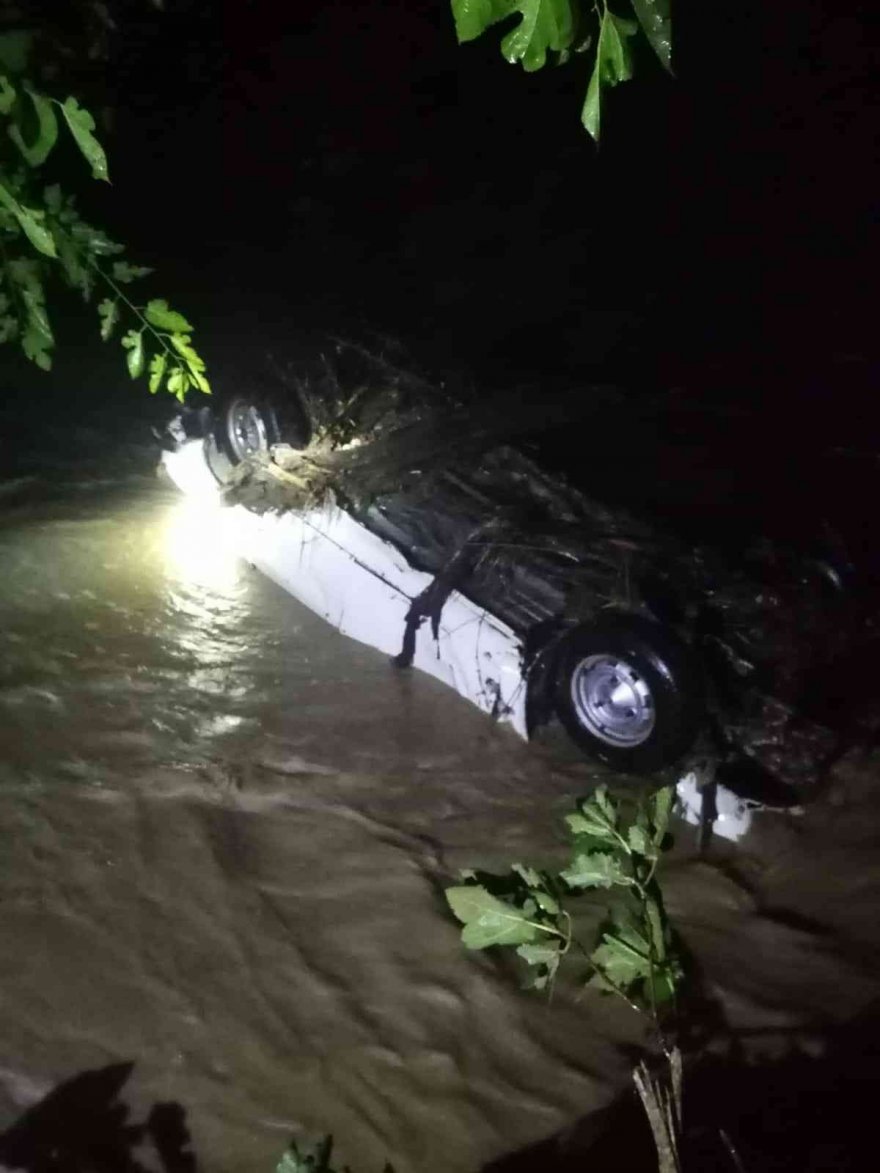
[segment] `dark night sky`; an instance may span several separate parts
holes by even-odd
[[[664,77],[646,48],[639,79],[610,93],[598,152],[580,127],[578,114],[587,78],[583,62],[529,76],[501,60],[497,36],[459,49],[446,0],[301,1],[295,5],[174,1],[161,16],[144,3],[124,26],[110,78],[117,128],[109,142],[114,186],[93,205],[160,274],[161,289],[196,319],[209,357],[274,349],[301,326],[343,331],[371,327],[399,336],[429,361],[469,365],[496,383],[529,372],[682,386],[792,406],[821,400],[833,383],[868,377],[868,289],[876,162],[872,156],[877,96],[869,81],[877,56],[872,27],[831,0],[779,0],[761,5],[677,4],[677,81]]]

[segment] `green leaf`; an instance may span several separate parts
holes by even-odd
[[[645,903],[644,910],[647,928],[650,933],[650,938],[653,945],[653,954],[656,960],[663,961],[666,955],[666,940],[667,932],[658,900],[652,896],[648,896]]]
[[[521,863],[512,863],[510,869],[524,881],[526,885],[532,888],[536,888],[540,886],[542,882],[540,874],[537,870]]]
[[[656,791],[651,800],[651,820],[653,825],[652,838],[655,845],[659,847],[667,834],[669,821],[673,806],[675,792],[673,786],[668,786]]]
[[[165,299],[154,299],[148,303],[144,312],[147,320],[157,329],[166,330],[176,334],[185,335],[191,333],[193,328],[182,315],[171,309]]]
[[[187,335],[173,334],[170,340],[174,348],[184,360],[187,366],[189,376],[195,385],[205,394],[210,394],[210,386],[203,373],[205,369],[205,363],[191,345],[191,338]]]
[[[122,338],[122,346],[127,349],[127,363],[129,374],[132,379],[138,378],[144,371],[144,352],[142,331],[129,330]]]
[[[530,889],[530,893],[539,908],[543,911],[551,915],[558,915],[560,908],[558,901],[553,896],[542,889]]]
[[[192,369],[201,370],[205,369],[205,363],[193,348],[191,342],[191,337],[187,335],[177,334],[173,334],[170,339],[172,345]]]
[[[608,852],[596,852],[587,854],[577,854],[568,868],[560,873],[561,878],[572,888],[587,888],[594,887],[609,888],[614,885],[631,885],[631,878],[624,870],[622,860],[617,856]]]
[[[8,115],[12,109],[16,99],[16,91],[6,76],[0,74],[0,114]]]
[[[45,371],[49,371],[52,365],[51,350],[55,340],[48,339],[35,325],[30,319],[22,336],[22,349],[27,358]]]
[[[518,6],[516,0],[452,0],[452,10],[455,23],[457,40],[462,43],[474,40],[494,24],[506,18],[516,11]]]
[[[501,48],[502,54],[509,63],[520,62],[526,71],[532,72],[544,66],[548,51],[563,52],[571,46],[573,40],[574,18],[570,0],[518,0],[516,7],[522,14],[522,20],[502,39]]]
[[[600,59],[597,51],[581,117],[582,123],[593,138],[598,142],[600,134],[601,104],[601,76]]]
[[[14,29],[0,35],[0,66],[5,72],[15,75],[19,75],[27,72],[30,53],[34,39],[32,31],[27,29]]]
[[[200,370],[191,370],[190,375],[197,388],[204,394],[209,395],[212,393],[210,383]]]
[[[527,72],[537,70],[545,64],[547,53],[551,51],[564,55],[571,47],[574,36],[574,16],[572,0],[451,0],[458,42],[463,43],[475,39],[493,25],[517,13],[521,18],[502,39],[501,51],[507,61],[521,64]]]
[[[620,937],[607,933],[603,935],[602,942],[593,952],[590,959],[601,975],[607,976],[611,983],[625,991],[637,981],[645,978],[649,975],[651,966],[647,955],[634,948]]]
[[[100,330],[100,335],[103,341],[108,341],[119,319],[119,305],[116,300],[104,299],[98,305],[97,310],[101,321]]]
[[[482,949],[494,945],[515,945],[533,942],[541,937],[541,930],[519,910],[494,896],[481,885],[469,885],[461,887],[453,887],[446,890],[446,898],[454,914],[465,926],[462,932],[462,942],[468,949]]]
[[[85,249],[94,256],[110,256],[124,251],[123,246],[109,239],[103,231],[94,227],[79,219],[75,212],[71,211],[58,217],[64,222],[71,223],[70,232],[77,244]]]
[[[4,185],[0,183],[0,203],[14,215],[20,226],[34,247],[42,254],[51,257],[56,257],[54,240],[51,234],[43,222],[44,213],[35,209],[30,209],[19,203]]]
[[[552,941],[545,943],[523,944],[516,947],[516,953],[531,967],[539,971],[530,983],[533,988],[541,989],[554,980],[561,959],[560,946],[559,942]]]
[[[87,302],[90,298],[93,284],[93,276],[91,270],[84,266],[79,252],[73,245],[66,233],[58,233],[56,240],[58,251],[58,258],[62,266],[66,280],[71,287],[79,290]]]
[[[601,94],[603,85],[615,85],[632,77],[632,61],[628,40],[637,30],[637,23],[617,17],[606,6],[602,18],[594,65],[582,114],[582,123],[595,140],[599,141],[601,120]]]
[[[276,1166],[275,1173],[333,1173],[330,1166],[330,1161],[332,1153],[332,1136],[328,1135],[315,1145],[304,1146],[301,1150],[295,1142],[291,1144]]]
[[[643,31],[653,48],[662,65],[667,71],[672,72],[671,63],[672,52],[670,6],[669,0],[632,0],[632,5]]]
[[[12,316],[5,314],[0,319],[0,345],[9,342],[17,336],[19,328],[18,320]]]
[[[106,156],[102,146],[94,136],[95,120],[88,110],[80,106],[76,98],[69,95],[61,107],[68,126],[80,150],[92,169],[93,178],[109,181]]]
[[[615,833],[617,820],[616,812],[608,793],[607,787],[603,785],[597,788],[591,797],[580,804],[580,812],[566,816],[566,821],[570,829],[576,836],[587,835],[607,845],[612,843],[618,846],[619,842]]]
[[[165,372],[167,360],[165,353],[156,353],[151,360],[149,368],[149,390],[151,394],[157,393],[160,388]]]
[[[182,403],[191,384],[189,377],[186,371],[183,367],[179,366],[173,370],[169,376],[167,386],[168,391],[172,394]]]
[[[153,268],[132,265],[125,261],[117,261],[113,263],[111,272],[113,280],[120,284],[127,284],[133,281],[146,276],[153,272]]]
[[[42,254],[53,258],[57,256],[54,238],[43,222],[45,213],[21,205],[17,217],[22,228],[33,246]]]
[[[653,975],[653,1003],[658,1006],[672,1000],[675,994],[679,979],[677,972],[668,965],[662,965],[655,968]],[[651,980],[649,976],[646,980],[646,987],[650,986]]]
[[[37,117],[37,133],[32,143],[25,143],[19,123],[9,127],[9,135],[25,159],[31,167],[38,167],[45,161],[57,141],[58,131],[57,121],[51,101],[43,95],[28,88],[27,92],[34,106]]]
[[[44,370],[49,370],[52,364],[50,352],[54,345],[54,338],[45,307],[45,296],[39,262],[32,258],[19,257],[7,263],[6,272],[10,280],[14,282],[25,311],[25,319],[22,324],[21,344],[26,357]]]
[[[548,965],[558,962],[559,948],[559,942],[552,941],[547,943],[530,943],[519,945],[515,952],[530,965]]]
[[[655,849],[646,829],[637,823],[628,828],[627,838],[630,848],[635,853],[649,858],[653,858],[657,855]]]

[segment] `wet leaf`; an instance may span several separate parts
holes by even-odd
[[[464,43],[475,39],[494,24],[510,16],[518,7],[516,0],[452,0],[452,9],[458,42]]]
[[[27,358],[45,371],[51,370],[52,360],[50,352],[54,344],[51,332],[47,335],[32,318],[28,318],[21,341],[23,351]]]
[[[523,944],[517,947],[516,952],[531,967],[537,971],[530,984],[532,988],[542,989],[554,980],[561,958],[559,943],[551,941],[547,943]]]
[[[190,380],[184,368],[178,365],[169,375],[167,386],[168,391],[172,394],[182,403],[191,385]]]
[[[140,331],[130,330],[122,337],[122,345],[127,351],[126,360],[129,373],[132,379],[138,378],[143,372],[144,368],[144,355],[143,336]]]
[[[36,209],[31,209],[22,205],[17,216],[19,223],[33,246],[42,254],[53,258],[57,256],[54,238],[43,222],[44,214]]]
[[[119,319],[119,306],[117,301],[109,299],[104,299],[97,306],[98,314],[101,322],[100,329],[100,336],[103,341],[109,340],[112,334],[113,330]]]
[[[557,942],[548,943],[524,944],[517,947],[516,953],[530,965],[549,965],[558,960],[559,946]]]
[[[653,1001],[655,1005],[660,1006],[670,1001],[674,998],[678,982],[678,978],[675,971],[668,965],[663,964],[655,968],[653,975]],[[646,987],[651,981],[650,976],[646,981]]]
[[[672,52],[670,6],[669,0],[632,0],[632,5],[644,33],[664,68],[671,73]]]
[[[674,787],[668,786],[656,791],[651,800],[651,820],[653,825],[652,840],[658,848],[662,843],[667,833],[675,795]]]
[[[628,40],[636,33],[638,26],[633,22],[617,17],[606,8],[602,18],[594,65],[582,114],[583,125],[595,140],[599,141],[601,124],[601,104],[602,86],[615,85],[632,77],[632,60]]]
[[[154,271],[149,267],[132,265],[125,261],[117,261],[112,264],[111,274],[114,281],[120,284],[127,284],[133,281],[146,276]]]
[[[658,900],[649,895],[644,902],[644,913],[646,925],[649,930],[655,958],[661,961],[665,959],[666,946],[663,915]]]
[[[520,18],[509,32],[502,38],[501,47],[502,54],[509,63],[521,63],[526,72],[537,70],[545,64],[548,51],[564,55],[572,45],[574,32],[574,20],[572,0],[451,0],[458,42],[463,43],[475,39],[493,25],[518,13]]]
[[[630,847],[633,852],[643,856],[652,858],[655,854],[654,847],[646,829],[637,823],[629,827],[627,838]]]
[[[594,887],[607,888],[618,884],[629,885],[632,881],[625,871],[622,859],[609,852],[594,852],[586,854],[577,854],[569,867],[560,873],[561,878],[572,888],[590,888]]]
[[[16,91],[6,76],[0,74],[0,114],[8,115],[11,111],[16,99]]]
[[[183,316],[170,308],[166,300],[162,299],[154,299],[148,303],[144,312],[147,320],[157,329],[166,330],[175,334],[185,335],[191,333],[193,328]]]
[[[61,108],[68,126],[80,150],[92,169],[93,177],[100,180],[109,181],[106,156],[102,146],[94,136],[95,120],[88,110],[80,106],[76,98],[68,96]]]
[[[54,258],[56,254],[54,239],[43,222],[44,214],[37,210],[28,208],[18,202],[5,185],[0,184],[0,203],[10,211],[15,218],[33,246],[42,254]]]
[[[304,1146],[301,1150],[295,1141],[289,1147],[276,1166],[275,1173],[334,1173],[330,1166],[333,1143],[331,1135],[327,1135],[315,1145]]]
[[[530,889],[530,893],[539,908],[546,913],[553,915],[557,915],[560,910],[559,902],[550,894],[542,889]]]
[[[494,945],[515,945],[533,942],[541,936],[541,929],[526,917],[523,912],[492,895],[481,885],[448,888],[444,894],[454,914],[465,926],[462,932],[462,941],[467,948],[482,949]]]
[[[521,878],[531,888],[536,888],[540,886],[542,882],[540,874],[536,869],[527,866],[520,863],[512,863],[511,870]]]
[[[591,953],[591,960],[601,975],[606,976],[612,984],[624,990],[629,989],[635,982],[647,977],[650,971],[650,962],[647,955],[634,948],[620,937],[609,933],[603,934],[602,943]]]
[[[45,293],[42,281],[40,263],[33,258],[17,258],[6,265],[6,272],[17,287],[19,297],[25,309],[25,317],[21,324],[21,347],[28,359],[44,370],[50,370],[52,363],[50,352],[54,346],[54,337],[45,307]]]
[[[566,816],[566,821],[571,831],[577,836],[586,835],[602,843],[619,845],[615,832],[617,818],[616,813],[605,786],[600,786],[590,798],[581,803],[579,811]]]
[[[157,353],[152,357],[149,368],[149,390],[151,394],[156,394],[160,388],[165,373],[167,361],[165,353]]]
[[[205,363],[192,346],[191,339],[188,335],[173,334],[170,340],[174,348],[184,360],[187,366],[189,376],[197,387],[205,394],[210,394],[210,386],[203,373],[205,369]]]
[[[45,161],[57,141],[58,131],[57,121],[51,100],[39,93],[29,89],[27,91],[37,115],[37,129],[36,136],[32,142],[28,143],[24,140],[20,125],[16,124],[9,128],[10,137],[31,167],[38,167]]]
[[[77,243],[85,248],[95,256],[107,256],[117,254],[123,251],[123,246],[111,240],[102,230],[94,228],[78,218],[75,212],[71,211],[62,215],[58,218],[71,224],[71,233]]]
[[[522,20],[502,39],[501,50],[506,60],[511,63],[520,62],[526,71],[531,72],[544,66],[548,51],[562,52],[569,48],[573,39],[574,19],[570,0],[519,0],[516,7],[522,14]]]
[[[66,235],[59,234],[56,242],[58,250],[58,258],[61,263],[66,280],[71,287],[79,290],[87,302],[91,294],[93,279],[91,270],[84,266],[79,252],[71,243]]]

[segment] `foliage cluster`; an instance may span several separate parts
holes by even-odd
[[[538,988],[551,987],[563,958],[573,953],[586,963],[586,984],[621,995],[630,1005],[656,1020],[660,1008],[672,1000],[683,972],[664,910],[655,871],[668,839],[668,827],[674,792],[670,786],[660,790],[627,814],[602,785],[566,819],[571,839],[569,860],[565,868],[552,872],[515,863],[506,877],[465,872],[466,884],[447,889],[446,898],[455,916],[463,923],[462,942],[468,949],[511,946],[531,971],[531,985]],[[595,940],[587,946],[573,935],[573,918],[565,903],[573,896],[594,889],[615,890],[606,915],[599,925]]]
[[[589,55],[592,59],[592,68],[581,115],[582,124],[595,140],[600,140],[603,90],[633,78],[636,56],[634,52],[640,33],[646,38],[663,68],[671,73],[672,66],[670,0],[627,0],[633,18],[624,17],[611,10],[607,0],[450,0],[458,39],[462,43],[476,39],[494,25],[510,20],[514,22],[501,39],[501,53],[508,62],[521,64],[528,73],[540,69],[549,61],[562,65],[574,55]]]
[[[27,358],[44,370],[50,370],[55,339],[47,307],[47,287],[55,277],[86,302],[93,301],[99,289],[106,294],[97,304],[101,339],[108,340],[126,317],[132,325],[121,336],[129,375],[135,379],[147,374],[151,393],[164,388],[182,401],[190,388],[210,393],[204,362],[193,346],[191,324],[159,297],[137,305],[123,289],[152,271],[124,259],[124,247],[82,217],[73,198],[57,183],[46,183],[45,169],[48,160],[57,158],[63,130],[88,165],[94,179],[109,183],[107,156],[97,136],[95,118],[74,96],[52,97],[34,82],[34,30],[14,27],[0,34],[0,343],[18,342]]]

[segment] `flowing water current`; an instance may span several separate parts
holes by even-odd
[[[158,1103],[178,1105],[200,1168],[214,1173],[269,1173],[291,1137],[334,1132],[339,1160],[367,1173],[390,1161],[397,1173],[469,1173],[600,1114],[628,1085],[629,1051],[643,1031],[628,1007],[562,981],[552,1000],[522,991],[507,960],[463,951],[441,893],[460,868],[561,859],[561,817],[600,775],[552,734],[530,747],[427,676],[393,670],[384,656],[342,637],[232,555],[213,534],[212,520],[145,471],[103,477],[92,471],[7,480],[0,491],[0,919],[0,1130],[9,1128],[59,1083],[112,1064],[134,1064],[121,1094],[137,1123]],[[749,1060],[822,1052],[831,1025],[868,1012],[876,994],[880,843],[875,761],[851,755],[836,771],[826,792],[801,815],[760,814],[747,841],[698,856],[692,828],[682,827],[665,883],[668,907],[727,1026],[746,1039]]]

